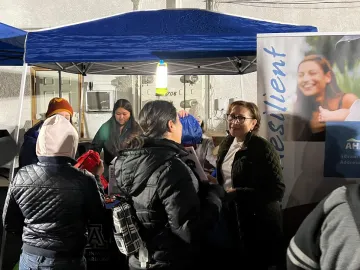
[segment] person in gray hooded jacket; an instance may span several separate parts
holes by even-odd
[[[360,185],[350,185],[341,187],[335,190],[318,204],[316,208],[311,212],[303,222],[296,234],[292,239],[288,248],[287,255],[287,270],[312,270],[316,269],[329,270],[356,270],[360,269],[360,236],[359,232],[360,220],[359,205],[360,207]]]

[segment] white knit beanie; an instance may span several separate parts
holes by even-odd
[[[75,158],[76,153],[78,144],[78,133],[72,125],[64,116],[60,115],[55,115],[45,120],[40,130],[36,146],[36,152],[37,156],[44,156],[48,157],[55,156],[63,156],[73,158]]]

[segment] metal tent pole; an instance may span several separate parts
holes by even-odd
[[[58,71],[58,76],[59,84],[58,82],[59,94],[59,98],[63,97],[62,96],[62,82],[61,71]]]
[[[210,110],[211,106],[210,101],[211,103],[210,96],[210,75],[205,75],[205,92],[206,90],[205,98],[206,96],[205,109],[206,113],[205,114],[205,118],[206,128],[208,128],[209,117],[211,114]],[[212,11],[213,9],[213,0],[206,0],[206,10],[208,10]],[[213,123],[212,118],[210,118],[211,122],[211,128],[213,128]]]
[[[213,10],[213,6],[214,2],[213,0],[206,0],[206,10]]]
[[[78,130],[79,138],[82,138],[82,136],[84,133],[85,135],[85,130],[82,130],[82,124],[85,123],[85,117],[82,116],[85,116],[84,106],[83,105],[85,101],[86,95],[86,90],[84,86],[84,76],[82,75],[80,79],[80,83],[79,91],[81,91],[79,97],[80,98],[79,103],[80,107],[79,105],[78,125]],[[82,131],[83,133],[82,135]],[[85,128],[85,125],[84,126]]]
[[[140,0],[131,0],[133,3],[133,8],[134,12],[135,10],[139,10],[140,8]]]
[[[243,91],[244,86],[243,75],[240,75],[240,88],[241,94],[240,92],[241,96],[241,100],[244,100],[244,89]]]
[[[181,8],[182,5],[181,0],[166,0],[166,9],[172,9]]]

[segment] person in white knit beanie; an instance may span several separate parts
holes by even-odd
[[[89,224],[101,224],[105,213],[103,193],[100,186],[98,175],[101,175],[104,169],[102,163],[96,170],[96,177],[86,171],[72,167],[77,162],[74,160],[78,144],[78,136],[77,132],[70,122],[63,115],[54,115],[45,120],[39,133],[36,145],[36,152],[39,162],[22,167],[10,185],[3,212],[3,221],[5,230],[11,235],[22,235],[22,248],[15,250],[4,247],[16,256],[17,260],[21,252],[19,269],[60,269],[77,270],[86,269],[86,262],[84,256],[84,250],[87,242],[86,233]],[[9,260],[10,256],[6,256],[5,260]],[[12,265],[5,269],[13,269]],[[12,263],[8,261],[8,266]]]
[[[36,147],[36,154],[39,158],[39,156],[49,157],[54,156],[61,156],[68,157],[74,159],[76,154],[79,139],[77,132],[71,123],[64,117],[60,115],[55,115],[55,116],[48,118],[44,123],[41,129],[37,140]]]

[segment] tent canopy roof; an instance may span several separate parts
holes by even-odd
[[[310,26],[302,26],[283,24],[234,16],[198,9],[176,9],[166,10],[136,11],[72,25],[28,33],[25,58],[26,63],[52,69],[74,73],[89,74],[138,75],[155,74],[155,63],[162,59],[169,63],[169,74],[239,74],[255,71],[256,47],[256,34],[261,33],[309,32],[316,32],[317,28]]]
[[[26,35],[25,31],[18,29],[2,23],[0,23],[0,66],[17,66],[23,64],[24,44]]]

